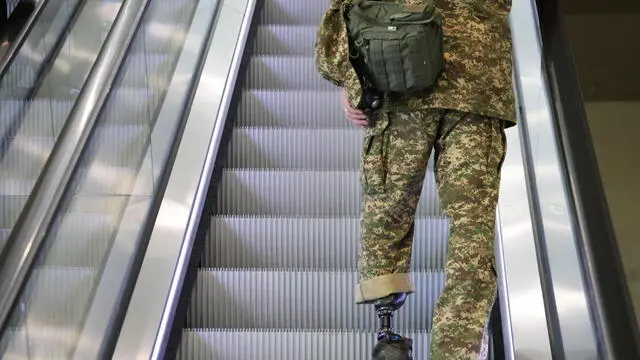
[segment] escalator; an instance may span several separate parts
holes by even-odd
[[[145,224],[137,222],[132,228],[123,215],[132,207],[147,212],[155,190],[159,168],[164,162],[161,143],[170,143],[171,138],[151,138],[154,128],[159,117],[197,6],[198,0],[150,1],[100,112],[43,240],[28,277],[12,310],[0,343],[0,357],[4,359],[43,358],[84,358],[85,344],[92,352],[101,346],[86,330],[97,331],[92,317],[97,301],[104,307],[104,300],[95,298],[101,284],[113,275],[103,270],[113,254],[123,249],[115,243],[125,237],[130,247]],[[22,191],[10,201],[2,200],[3,205],[13,205],[11,221],[19,213],[47,158],[39,154],[50,152],[74,104],[69,98],[75,99],[82,88],[65,87],[45,79],[22,120],[12,146],[16,148],[15,155],[8,153],[0,164],[3,190]],[[113,21],[125,2],[115,1],[87,1],[83,11],[94,16],[80,16],[71,32],[84,30],[85,34],[66,43],[70,55],[83,56],[82,51],[96,46],[100,49],[110,29],[94,25],[105,20],[104,14]],[[109,286],[110,298],[119,299],[118,287]],[[91,27],[98,28],[99,38],[91,37]],[[172,119],[174,128],[179,123],[180,111]],[[113,316],[101,309],[106,320]],[[90,65],[83,77],[89,76]],[[21,87],[13,82],[14,89]]]
[[[239,102],[231,131],[226,164],[222,172],[208,236],[201,257],[193,290],[186,318],[178,359],[333,359],[367,359],[375,342],[378,320],[372,306],[353,305],[360,226],[360,194],[359,169],[362,130],[351,125],[340,110],[338,89],[317,75],[314,64],[314,45],[318,24],[326,7],[325,2],[304,2],[288,0],[265,1],[258,18],[253,43],[246,44],[249,57],[246,78],[240,83]],[[448,223],[439,207],[431,161],[417,214],[413,267],[417,291],[394,317],[394,327],[414,340],[416,359],[427,359],[433,307],[443,287]]]
[[[33,81],[49,98],[72,101],[53,122],[51,115],[59,102],[51,100],[39,116],[30,102],[33,120],[18,123],[17,130],[48,126],[48,132],[27,133],[19,144],[46,138],[54,148],[59,135],[80,127],[87,137],[76,162],[60,165],[72,172],[49,220],[26,280],[14,302],[0,338],[0,357],[13,360],[28,358],[100,359],[163,358],[236,360],[257,359],[369,359],[378,322],[372,307],[353,305],[360,214],[359,156],[363,133],[349,124],[340,108],[338,90],[317,75],[313,61],[314,34],[327,3],[286,0],[106,0],[76,4],[103,3],[102,14],[117,15],[113,31],[104,41],[108,28],[88,42],[95,49],[122,49],[123,61],[112,53],[111,60],[102,61],[96,50],[72,85],[54,81]],[[573,351],[563,349],[563,338],[590,335],[588,354],[596,354],[596,332],[556,328],[558,300],[552,294],[568,283],[546,266],[547,254],[572,260],[579,246],[561,253],[547,245],[539,224],[555,220],[537,213],[541,200],[553,203],[545,208],[570,216],[565,194],[543,197],[535,191],[537,164],[532,165],[531,136],[543,134],[545,139],[554,139],[552,128],[534,128],[553,121],[535,86],[545,89],[536,59],[536,22],[530,3],[520,1],[513,24],[516,43],[516,80],[524,125],[507,133],[512,149],[507,156],[498,230],[497,263],[500,280],[502,325],[506,358],[551,359]],[[414,359],[428,359],[432,310],[443,286],[448,224],[439,207],[431,160],[417,215],[413,267],[417,291],[393,320],[395,329],[414,339]],[[2,172],[3,206],[19,195],[23,202],[1,215],[13,251],[13,222],[4,219],[37,208],[23,205],[37,178],[55,178],[57,168],[40,174],[28,166],[41,169],[49,153],[31,145],[22,147],[23,154]],[[573,294],[585,305],[580,309],[581,321],[590,321],[587,305],[598,308],[586,292],[578,290]],[[86,95],[88,89],[105,95],[78,111],[77,94]],[[564,180],[557,154],[550,165],[559,175],[550,179],[561,189]],[[556,239],[580,244],[571,233]],[[58,59],[61,69],[75,65]],[[104,74],[111,64],[114,78]],[[253,37],[247,35],[253,18]],[[77,24],[68,33],[84,29]],[[586,271],[577,265],[568,271]],[[556,143],[546,148],[557,152]]]

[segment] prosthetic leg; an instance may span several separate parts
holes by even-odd
[[[373,350],[373,360],[412,360],[412,340],[401,336],[401,335],[394,333],[391,325],[391,321],[394,312],[404,305],[407,297],[406,293],[398,293],[376,300],[374,304],[377,313],[380,320],[381,324],[377,337],[377,343]]]

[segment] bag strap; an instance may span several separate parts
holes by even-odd
[[[369,8],[376,6],[389,6],[399,8],[401,11],[386,18],[385,21],[395,24],[402,25],[424,25],[433,22],[436,18],[437,12],[434,7],[432,0],[427,0],[425,4],[417,7],[414,11],[402,4],[393,3],[385,1],[375,0],[356,0],[350,5],[351,11],[355,11],[357,16],[363,20],[369,23],[380,26],[385,26],[390,25],[382,23],[377,19],[372,18],[366,15],[363,10]],[[420,13],[423,13],[430,8],[434,9],[429,19],[408,21],[402,21],[401,19]]]
[[[353,40],[350,36],[347,36],[348,41],[348,45],[349,59],[353,67],[358,78],[363,91],[363,94],[358,105],[359,108],[364,109],[363,102],[364,104],[364,93],[368,90],[373,89],[373,85],[364,75],[367,71],[362,62],[362,56]],[[343,15],[346,27],[348,25],[348,13],[355,4],[349,4],[345,1],[343,9]],[[356,0],[357,3],[363,0]]]

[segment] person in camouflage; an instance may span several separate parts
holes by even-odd
[[[444,13],[444,35],[445,69],[433,90],[420,94],[385,96],[383,109],[367,116],[376,118],[372,126],[367,126],[367,117],[358,107],[363,90],[350,61],[346,26],[342,12],[342,4],[351,0],[331,0],[328,11],[322,17],[315,46],[317,71],[326,79],[343,89],[342,104],[349,120],[365,127],[361,172],[363,191],[361,244],[358,262],[359,282],[355,290],[357,304],[379,304],[382,299],[392,298],[398,309],[408,294],[415,292],[410,273],[415,214],[430,154],[434,148],[436,182],[442,208],[451,221],[449,237],[445,287],[435,307],[430,354],[430,360],[460,360],[485,358],[487,351],[487,323],[497,290],[494,262],[494,229],[502,163],[506,152],[505,128],[516,125],[515,103],[512,82],[511,34],[508,20],[512,0],[436,0],[436,4]],[[397,0],[412,5],[425,0]]]

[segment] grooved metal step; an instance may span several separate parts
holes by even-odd
[[[262,24],[302,25],[310,25],[317,26],[322,15],[327,9],[328,1],[315,1],[307,2],[291,0],[269,0],[264,3],[261,13],[257,14]]]
[[[205,267],[247,269],[253,268],[274,269],[308,269],[355,270],[360,232],[360,219],[355,217],[309,218],[273,217],[214,217],[212,221],[209,240],[205,245],[201,266]],[[444,268],[449,224],[447,219],[429,217],[416,219],[413,251],[414,259],[411,266],[415,270],[439,270]]]
[[[227,168],[234,169],[244,168],[261,169],[273,168],[303,170],[307,169],[320,170],[359,170],[361,161],[360,157],[363,141],[363,133],[361,129],[278,129],[253,127],[249,128],[236,127],[233,131],[229,146]],[[433,157],[432,155],[427,166],[429,170],[433,170]]]
[[[269,215],[292,216],[347,216],[356,217],[360,215],[360,199],[361,187],[359,171],[313,171],[243,170],[225,170],[222,175],[217,201],[216,213],[228,215]],[[416,216],[443,216],[435,188],[435,180],[431,173],[426,176]]]
[[[341,94],[334,90],[319,91],[303,90],[251,90],[245,89],[242,93],[238,109],[238,114],[234,125],[239,127],[254,126],[285,128],[351,128],[357,128],[349,122],[339,104]]]
[[[250,57],[244,82],[234,117],[227,156],[217,189],[212,221],[200,261],[196,284],[190,291],[191,300],[177,358],[181,360],[207,359],[232,360],[260,359],[273,360],[363,360],[371,358],[379,322],[372,306],[353,304],[360,233],[361,186],[359,169],[363,137],[362,129],[348,122],[340,103],[340,90],[318,75],[313,54],[318,25],[329,1],[266,0],[258,17],[256,36],[246,49]],[[432,156],[419,203],[415,228],[412,268],[417,290],[394,318],[394,329],[414,339],[414,360],[427,360],[433,308],[443,286],[448,224],[440,209],[433,173]]]
[[[375,344],[375,332],[345,331],[277,331],[239,330],[217,329],[195,329],[185,331],[182,338],[181,347],[177,356],[177,360],[246,360],[250,359],[271,360],[325,360],[329,359],[362,360],[371,360],[371,350]],[[413,339],[414,355],[414,360],[422,360],[427,358],[421,355],[428,352],[430,340],[429,332],[406,332],[405,335]]]
[[[354,306],[354,286],[357,281],[356,271],[303,271],[299,270],[275,271],[220,269],[201,269],[198,273],[186,326],[190,328],[281,329],[317,329],[364,330],[375,329],[378,325],[377,315],[371,306]],[[420,284],[420,288],[409,298],[403,307],[403,311],[394,315],[394,326],[405,330],[430,329],[432,308],[444,284],[444,272],[417,272],[412,274],[415,282]],[[207,296],[215,296],[215,301],[211,301]]]
[[[252,53],[256,55],[273,55],[284,56],[288,55],[307,56],[314,51],[317,33],[317,26],[308,25],[304,26],[275,25],[262,25],[258,27]]]
[[[258,56],[253,56],[248,66],[248,72],[246,88],[251,89],[266,89],[297,90],[324,90],[326,91],[335,90],[335,86],[320,76],[316,69],[314,59],[309,57],[289,56],[275,56],[262,55]],[[334,106],[338,106],[337,102]]]

